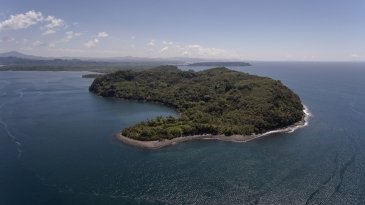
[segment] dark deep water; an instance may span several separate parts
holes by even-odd
[[[310,109],[313,115],[308,126],[290,134],[278,134],[246,143],[235,143],[215,141],[199,141],[189,142],[158,150],[143,150],[123,145],[114,139],[113,135],[121,129],[134,123],[161,115],[171,115],[176,113],[172,110],[159,105],[103,99],[87,92],[92,79],[81,79],[81,72],[0,72],[0,205],[26,204],[180,204],[365,204],[365,120],[365,64],[357,63],[269,63],[253,62],[251,67],[235,68],[245,72],[271,77],[282,81],[296,92]]]

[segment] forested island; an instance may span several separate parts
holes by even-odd
[[[252,64],[245,62],[199,62],[197,63],[192,63],[187,65],[190,66],[202,66],[217,67],[237,66],[235,67],[243,66],[249,66]]]
[[[305,116],[300,98],[280,81],[227,69],[223,67],[214,68],[198,72],[180,70],[174,66],[161,66],[153,69],[142,71],[120,71],[99,77],[94,80],[89,89],[92,92],[100,96],[161,103],[175,108],[179,113],[179,117],[160,117],[125,128],[122,132],[123,137],[140,141],[154,141],[200,135],[211,135],[230,136],[237,135],[248,136],[290,126],[303,120]]]
[[[90,74],[86,74],[82,75],[82,78],[95,78],[103,76],[105,74],[97,73],[92,73]]]

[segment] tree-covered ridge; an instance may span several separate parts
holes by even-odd
[[[263,132],[288,126],[302,120],[304,114],[302,105],[299,97],[280,82],[266,77],[261,77],[227,69],[223,67],[197,72],[191,71],[182,71],[174,66],[161,66],[154,69],[143,71],[121,71],[96,78],[90,87],[90,91],[102,96],[155,102],[159,102],[174,107],[180,114],[179,118],[169,117],[159,117],[153,120],[137,124],[122,131],[123,136],[139,140],[154,140],[169,139],[182,136],[202,134],[221,134],[230,135],[237,134],[246,135]]]

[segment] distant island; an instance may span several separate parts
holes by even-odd
[[[92,73],[90,74],[86,74],[82,75],[82,78],[95,78],[103,76],[105,74],[97,73]]]
[[[124,129],[117,137],[125,143],[143,147],[156,148],[192,139],[216,139],[234,141],[246,141],[272,132],[289,131],[296,127],[304,125],[305,113],[300,98],[293,92],[279,81],[267,78],[231,70],[224,67],[214,68],[198,72],[190,71],[183,71],[174,66],[160,66],[153,69],[142,71],[120,71],[102,76],[95,79],[89,88],[90,91],[100,96],[159,103],[172,107],[179,112],[179,117],[159,117]]]
[[[246,62],[199,62],[197,63],[192,63],[187,65],[190,66],[202,66],[217,67],[237,66],[235,67],[243,66],[251,66],[251,64]]]

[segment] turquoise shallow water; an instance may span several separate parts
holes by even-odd
[[[365,152],[362,148],[365,144],[365,81],[365,64],[357,63],[269,63],[253,62],[254,66],[233,69],[279,79],[299,94],[303,101],[310,109],[313,115],[308,126],[290,134],[278,134],[246,143],[235,143],[215,141],[199,141],[189,142],[158,150],[144,150],[123,145],[112,137],[121,129],[134,123],[161,115],[175,115],[174,111],[160,105],[105,99],[93,95],[87,91],[92,79],[81,79],[81,72],[0,72],[0,204],[195,204],[316,204],[320,203],[335,204],[365,204]]]

